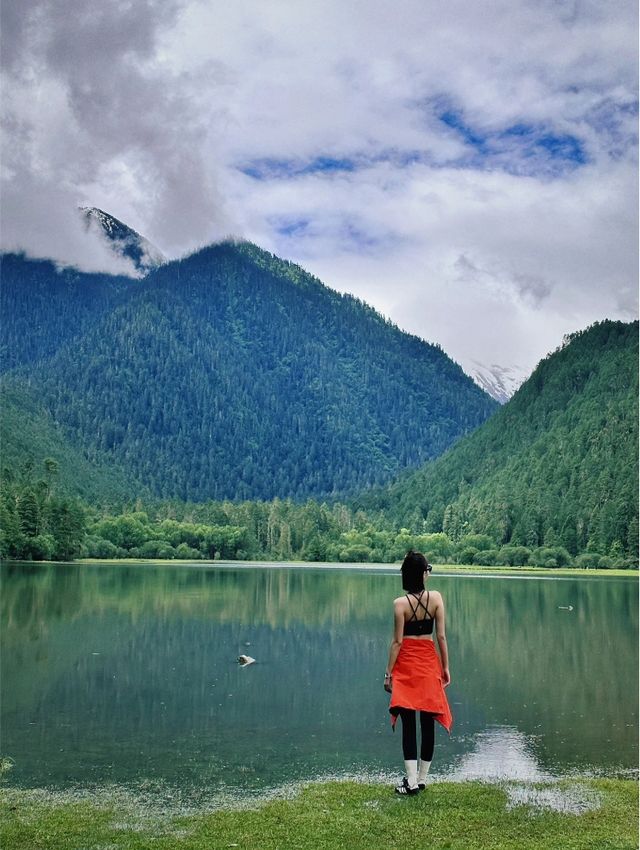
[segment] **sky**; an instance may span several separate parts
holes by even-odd
[[[317,275],[327,285],[366,300],[402,328],[438,344],[469,372],[476,362],[529,371],[569,333],[605,318],[631,320],[638,312],[637,79],[637,3],[624,0],[286,0],[2,0],[2,247],[85,269],[122,272],[127,266],[81,226],[77,206],[100,206],[136,229],[172,258],[228,237],[247,239]]]

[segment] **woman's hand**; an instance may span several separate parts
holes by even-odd
[[[392,691],[392,677],[389,673],[385,673],[384,680],[384,690],[389,693],[393,692]]]
[[[444,667],[443,671],[442,680],[443,687],[447,687],[451,682],[451,678],[449,669]]]

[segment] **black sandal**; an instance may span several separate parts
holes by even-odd
[[[418,795],[418,787],[411,788],[406,777],[404,777],[401,784],[395,787],[395,793],[402,795]]]
[[[418,790],[421,791],[425,790],[426,786],[426,783],[418,782]]]

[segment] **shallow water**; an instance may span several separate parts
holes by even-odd
[[[11,785],[60,788],[117,785],[151,788],[259,793],[302,779],[350,775],[382,777],[401,768],[400,735],[391,733],[382,681],[390,635],[392,599],[400,592],[397,570],[213,566],[2,565],[2,754],[15,760]],[[625,578],[550,578],[436,575],[429,582],[444,594],[448,616],[448,638],[453,681],[448,693],[455,719],[452,737],[439,729],[432,772],[441,777],[545,781],[557,775],[626,773],[637,766],[637,704],[638,632],[637,581]],[[256,663],[242,669],[235,661],[240,653],[254,656]]]

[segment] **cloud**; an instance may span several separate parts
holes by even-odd
[[[46,205],[53,232],[55,203],[78,204],[102,206],[140,230],[152,230],[159,243],[175,253],[218,238],[225,227],[221,203],[202,149],[210,114],[202,109],[196,86],[204,80],[171,71],[158,53],[160,35],[174,25],[182,7],[172,0],[99,3],[94,0],[61,0],[46,2],[7,0],[2,9],[6,18],[4,62],[10,96],[5,106],[5,148],[9,159],[4,174],[6,218],[14,217],[10,203],[17,194],[35,209]],[[41,252],[42,233],[26,219],[21,220],[21,240],[27,251]]]
[[[518,299],[531,306],[539,307],[550,294],[552,290],[551,284],[538,275],[511,271],[507,268],[482,269],[477,266],[462,253],[454,264],[454,268],[458,271],[460,279],[467,288],[475,286],[494,294],[500,300],[512,301],[517,304]]]
[[[636,312],[637,8],[627,0],[498,0],[490,4],[427,0],[383,0],[205,3],[200,0],[122,0],[106,4],[91,0],[4,0],[5,51],[4,199],[5,237],[35,253],[73,254],[82,263],[95,265],[97,256],[82,243],[63,204],[97,205],[121,218],[172,256],[229,234],[249,239],[308,268],[328,284],[368,300],[403,327],[439,343],[459,361],[533,365],[567,333],[605,316],[631,318]]]
[[[635,172],[630,163],[613,162],[605,171],[592,164],[572,176],[570,182],[487,171],[477,175],[456,168],[435,170],[419,163],[404,171],[401,180],[392,167],[383,163],[364,172],[334,174],[331,178],[317,173],[290,179],[256,181],[242,174],[235,190],[247,215],[246,228],[258,242],[279,254],[292,257],[326,281],[341,281],[340,288],[366,299],[405,328],[439,344],[466,366],[478,360],[531,367],[567,333],[604,317],[631,319],[637,306],[629,289],[635,277],[636,245],[634,237],[635,199],[628,191]],[[363,238],[340,226],[344,216],[358,224],[358,234],[370,234],[372,242],[363,247]],[[277,216],[283,208],[291,212],[285,227]],[[623,291],[627,301],[618,302]]]
[[[6,182],[2,192],[2,205],[5,212],[2,225],[2,246],[5,251],[25,252],[34,257],[51,259],[61,266],[74,266],[85,271],[137,276],[133,263],[122,257],[116,256],[99,233],[84,226],[76,202],[76,198],[72,190],[42,176],[35,176],[27,171],[14,171],[14,179]]]

